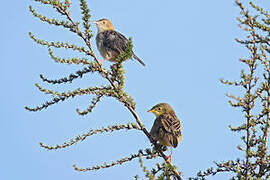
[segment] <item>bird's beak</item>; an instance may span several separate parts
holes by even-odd
[[[152,109],[151,109],[146,112],[153,112],[154,114],[154,110]]]
[[[97,21],[93,21],[94,24],[98,24],[98,22]]]

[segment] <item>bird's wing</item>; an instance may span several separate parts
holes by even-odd
[[[106,31],[102,32],[104,33],[105,40],[103,45],[108,48],[112,50],[117,51],[119,54],[126,51],[129,42],[128,40],[125,36],[120,33],[116,31]]]
[[[151,129],[150,134],[151,134],[153,138],[157,140],[157,137],[159,133],[160,129],[161,127],[162,129],[162,125],[160,119],[157,118],[154,122],[154,123]]]
[[[181,126],[180,122],[177,117],[173,117],[175,116],[168,114],[164,114],[159,116],[162,126],[166,132],[167,132],[174,136],[181,136]]]

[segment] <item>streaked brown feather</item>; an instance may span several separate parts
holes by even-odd
[[[105,30],[107,31],[103,31],[97,34],[96,39],[96,43],[99,51],[103,57],[104,58],[111,61],[115,62],[116,58],[122,53],[126,51],[128,46],[129,41],[128,40],[125,36],[118,32],[113,30]],[[144,66],[145,66],[144,62],[133,53],[133,58],[135,59]]]
[[[156,118],[156,119],[150,132],[151,135],[163,145],[168,146],[172,145],[173,147],[177,147],[180,142],[182,138],[181,129],[181,125],[179,120],[176,116],[174,112],[166,114],[163,114]]]

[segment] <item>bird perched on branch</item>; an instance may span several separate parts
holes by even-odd
[[[97,25],[98,31],[98,33],[96,37],[96,41],[97,47],[102,57],[106,60],[112,61],[113,62],[117,62],[117,59],[120,54],[126,52],[129,42],[127,38],[125,36],[118,32],[114,30],[114,27],[111,22],[107,19],[102,19],[93,22]],[[141,60],[133,53],[132,57],[138,61],[144,66],[145,66],[144,62]]]
[[[150,132],[151,136],[156,140],[160,142],[160,144],[166,146],[170,146],[171,148],[171,153],[169,157],[169,162],[173,161],[172,160],[172,147],[176,148],[182,139],[181,126],[180,122],[171,106],[169,104],[165,103],[161,103],[156,105],[151,109],[147,112],[151,112],[155,114],[156,118]]]

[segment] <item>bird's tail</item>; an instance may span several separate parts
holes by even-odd
[[[139,58],[134,54],[133,55],[134,60],[135,59],[144,66],[145,66],[145,63]]]

